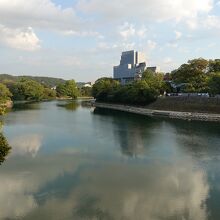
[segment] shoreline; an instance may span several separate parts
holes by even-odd
[[[116,104],[102,103],[98,102],[94,102],[93,101],[92,106],[99,108],[110,109],[115,110],[132,113],[137,114],[144,115],[152,117],[167,117],[173,119],[191,120],[194,121],[205,121],[216,122],[220,122],[220,114],[203,113],[189,112],[172,111],[160,110],[149,109],[144,107],[138,107],[127,105]]]

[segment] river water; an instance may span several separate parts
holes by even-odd
[[[3,118],[4,124],[3,132],[12,148],[6,160],[0,167],[0,219],[63,220],[79,220],[83,219],[100,220],[214,220],[220,220],[220,123],[192,122],[162,118],[153,118],[108,110],[90,108],[82,102],[58,101],[47,102],[15,105],[14,109]]]

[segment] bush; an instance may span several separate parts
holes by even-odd
[[[9,153],[11,149],[11,148],[8,143],[6,139],[3,135],[4,134],[0,133],[0,164],[2,164],[5,160],[5,158]]]

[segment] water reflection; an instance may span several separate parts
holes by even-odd
[[[68,101],[68,102],[63,104],[62,102],[62,104],[60,103],[57,104],[58,107],[62,107],[66,109],[66,110],[73,111],[78,110],[76,109],[80,107],[80,103],[76,101]]]
[[[113,126],[111,127],[113,131],[114,135],[114,139],[116,139],[120,143],[121,151],[124,155],[132,157],[136,157],[139,155],[146,154],[146,150],[147,152],[153,144],[152,141],[155,141],[155,135],[157,135],[156,130],[161,127],[161,122],[156,119],[148,117],[144,117],[140,115],[135,115],[127,113],[115,111],[104,109],[97,108],[94,110],[94,114],[103,117],[110,119]],[[94,123],[98,123],[98,127],[103,122],[99,120],[94,120]]]
[[[23,155],[27,154],[33,156],[31,157],[35,157],[40,149],[40,148],[42,144],[42,135],[36,134],[27,134],[18,136],[13,137],[10,141],[10,145],[14,148],[13,149],[12,155]]]
[[[40,103],[38,102],[32,101],[28,101],[30,102],[16,102],[13,104],[13,108],[12,110],[20,111],[31,110],[37,110],[41,109]]]
[[[79,107],[76,111],[59,107],[72,102],[60,101],[47,103],[41,103],[39,110],[11,112],[7,117],[5,121],[4,133],[13,149],[4,166],[0,166],[0,182],[4,187],[0,187],[0,219],[22,219],[26,220],[69,219],[79,220],[84,219],[144,220],[148,219],[157,220],[171,220],[175,219],[188,220],[218,220],[220,215],[218,207],[220,195],[219,184],[220,177],[219,166],[219,125],[212,123],[200,123],[151,118],[119,112],[101,110],[95,109],[94,114],[88,109]],[[205,158],[209,158],[205,163],[201,162]]]
[[[46,157],[42,157],[31,160],[27,158],[17,161],[11,161],[12,165],[16,165],[17,169],[3,170],[0,179],[1,183],[4,183],[4,189],[0,190],[0,218],[9,218],[22,217],[22,219],[72,219],[76,220],[85,219],[124,219],[128,220],[139,219],[139,220],[152,219],[156,220],[163,219],[198,219],[205,220],[207,217],[207,212],[205,204],[209,189],[206,176],[200,169],[195,169],[193,161],[162,162],[155,162],[147,165],[143,162],[135,163],[123,162],[116,160],[104,160],[101,158],[80,154],[70,153],[59,153],[61,154]]]

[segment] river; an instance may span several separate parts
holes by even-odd
[[[4,124],[3,133],[12,148],[11,152],[0,168],[0,219],[49,220],[79,220],[83,219],[100,220],[220,220],[220,123],[194,122],[161,118],[154,118],[110,110],[96,109],[87,106],[82,102],[60,101],[46,102],[15,105],[12,111],[3,118]]]

